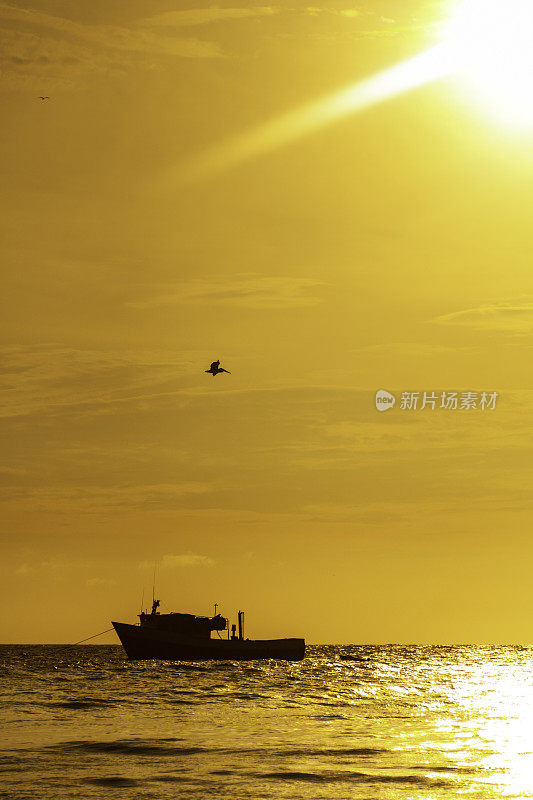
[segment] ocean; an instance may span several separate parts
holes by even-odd
[[[0,758],[0,797],[9,799],[62,800],[69,798],[158,798],[304,799],[391,800],[533,797],[533,649],[518,647],[431,646],[310,646],[303,662],[128,662],[120,646],[1,645],[0,650],[2,736]]]

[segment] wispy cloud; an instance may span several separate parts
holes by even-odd
[[[336,30],[303,30],[280,33],[285,38],[293,38],[301,36],[308,38],[335,41],[350,39],[394,37],[409,35],[421,30],[427,32],[438,28],[439,24],[435,19],[435,7],[427,9],[427,15],[414,17],[408,7],[398,9],[399,13],[395,17],[385,16],[376,11],[361,7],[336,8],[322,5],[323,6],[289,7],[283,7],[282,12],[302,17],[315,18],[328,22],[330,27],[337,20]]]
[[[73,573],[79,576],[83,571],[87,569],[88,565],[81,560],[59,559],[61,558],[48,559],[30,558],[14,567],[14,572],[18,577],[31,579],[41,577],[45,575],[55,582],[59,580],[68,580],[69,575]],[[84,580],[84,585],[90,589],[99,588],[108,588],[117,584],[116,579],[93,575]]]
[[[140,55],[149,54],[153,57],[212,58],[222,56],[221,50],[216,43],[187,36],[166,36],[140,24],[129,26],[116,26],[85,24],[61,17],[0,2],[0,23],[3,29],[0,82],[5,85],[20,85],[37,78],[48,87],[72,85],[90,73],[104,73],[122,70]]]
[[[454,312],[434,318],[432,322],[445,325],[457,325],[486,330],[505,331],[513,333],[526,333],[533,332],[533,301],[529,300],[522,301],[490,304]]]
[[[0,466],[0,475],[19,477],[24,476],[28,474],[28,470],[24,468],[20,468],[5,466]]]
[[[43,560],[33,559],[22,562],[15,569],[15,575],[23,577],[32,577],[44,573],[53,576],[54,580],[60,579],[64,579],[69,569],[78,568],[81,564],[65,560],[57,559],[47,559]]]
[[[218,22],[231,21],[259,17],[272,16],[280,12],[280,8],[273,6],[244,7],[224,8],[214,6],[205,8],[171,11],[140,20],[137,24],[146,27],[181,27],[205,25]]]
[[[338,8],[324,5],[317,6],[270,5],[251,7],[233,7],[227,8],[212,6],[204,8],[170,11],[140,20],[137,25],[147,28],[177,28],[199,26],[209,24],[278,16],[285,20],[289,18],[319,18],[327,21],[331,24],[336,18],[340,26],[336,34],[342,38],[346,35],[359,38],[393,36],[410,33],[420,28],[427,28],[428,23],[404,13],[401,20],[394,19],[369,10],[353,7]],[[279,31],[283,37],[307,35],[314,36],[307,29],[291,34],[281,25]],[[316,38],[323,38],[332,35],[324,32],[316,32]]]
[[[388,358],[391,356],[396,356],[400,358],[415,358],[419,357],[424,358],[435,358],[436,356],[454,353],[457,353],[458,348],[450,345],[443,345],[436,343],[417,341],[403,342],[388,342],[362,346],[364,347],[351,348],[350,353],[371,354],[374,356],[383,356]],[[461,348],[462,352],[468,348]]]
[[[110,579],[98,577],[93,577],[85,580],[85,585],[90,588],[107,587],[116,585],[117,581],[113,579]]]
[[[398,504],[389,504],[385,503],[352,505],[337,503],[316,503],[303,506],[302,513],[309,515],[310,520],[335,523],[344,522],[360,522],[373,525],[380,525],[406,516],[405,510]]]
[[[131,28],[114,26],[83,24],[64,18],[18,7],[0,2],[0,18],[51,33],[64,35],[114,50],[137,52],[146,52],[158,54],[191,57],[219,56],[218,49],[211,43],[189,38],[167,37],[136,27]]]
[[[139,56],[151,55],[150,68],[154,67],[159,59],[170,57],[201,59],[223,57],[226,51],[215,38],[203,39],[180,33],[182,29],[235,23],[280,17],[277,35],[283,37],[329,38],[334,42],[344,39],[400,35],[428,25],[409,17],[399,21],[354,7],[338,8],[323,6],[294,6],[268,5],[252,7],[209,7],[171,11],[135,20],[123,25],[90,24],[0,1],[0,24],[2,28],[2,48],[0,58],[0,84],[6,87],[22,87],[38,83],[46,85],[47,90],[68,88],[81,83],[92,74],[122,74],[124,70],[140,63]],[[329,20],[338,30],[329,31],[309,30],[304,26],[294,29],[294,19],[307,19],[308,24],[314,17]],[[284,23],[292,18],[290,26]]]
[[[0,501],[5,502],[13,501],[18,502],[23,501],[26,507],[36,510],[63,513],[81,512],[92,514],[105,514],[112,511],[126,511],[130,509],[147,508],[153,510],[175,508],[182,508],[184,496],[205,495],[211,488],[205,483],[190,481],[177,483],[122,486],[69,486],[65,484],[56,487],[52,486],[31,487],[17,486],[3,487],[0,491]]]
[[[189,552],[184,554],[166,554],[157,562],[159,569],[171,569],[191,567],[202,566],[213,566],[216,562],[211,558],[204,555]],[[142,569],[153,568],[154,562],[143,561],[138,566]]]
[[[319,287],[323,286],[321,281],[305,278],[279,277],[270,277],[258,275],[237,275],[226,279],[194,280],[160,287],[160,293],[144,299],[132,301],[127,305],[141,309],[169,305],[198,304],[219,305],[228,305],[260,309],[282,309],[314,305],[320,302]]]
[[[271,5],[251,7],[232,7],[228,8],[213,6],[204,8],[170,11],[139,20],[138,25],[145,27],[182,27],[206,25],[214,23],[280,15],[296,17],[337,18],[341,21],[357,21],[357,30],[364,34],[380,34],[380,25],[392,26],[396,25],[398,20],[354,7],[338,8],[327,6],[304,6],[300,7],[285,5]],[[421,21],[410,18],[404,22],[401,31],[417,29]]]
[[[141,399],[166,388],[187,372],[194,357],[198,360],[198,354],[171,352],[136,351],[130,350],[84,350],[51,343],[39,345],[17,345],[0,348],[0,359],[2,363],[2,375],[0,379],[0,417],[18,416],[31,414],[44,409],[63,411],[69,406],[88,409],[94,412],[101,411],[107,406],[137,398]]]

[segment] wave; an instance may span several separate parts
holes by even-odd
[[[227,748],[219,747],[211,748],[199,746],[185,746],[177,743],[182,739],[168,738],[164,739],[125,739],[105,741],[75,740],[47,746],[46,749],[59,749],[64,752],[81,751],[89,753],[118,753],[126,755],[194,755],[207,753],[253,755],[261,754],[279,758],[308,757],[360,757],[380,755],[392,752],[382,748],[359,747],[353,748],[288,748],[284,749],[270,748]]]
[[[172,705],[179,705],[194,706],[198,705],[201,701],[200,700],[196,701],[187,700],[183,699],[174,699],[167,701]]]
[[[255,774],[254,777],[258,777],[266,779],[293,781],[325,782],[330,782],[337,779],[322,774],[299,772],[274,772],[270,773],[265,773]]]
[[[474,774],[480,771],[479,767],[456,766],[450,765],[442,765],[438,766],[428,765],[412,765],[410,769],[419,771],[423,771],[427,773],[438,773],[461,774]]]
[[[142,785],[138,780],[133,779],[120,776],[105,776],[103,777],[83,779],[81,782],[85,784],[117,788],[123,788],[136,787]]]
[[[117,753],[125,755],[166,755],[179,756],[194,755],[206,752],[212,752],[208,748],[200,747],[186,747],[169,743],[181,740],[171,739],[153,740],[145,739],[134,739],[130,740],[92,741],[72,741],[64,742],[59,745],[51,745],[48,749],[59,749],[65,752],[80,751],[88,753]]]
[[[50,707],[61,708],[76,710],[87,710],[97,708],[115,708],[117,704],[110,700],[95,698],[78,698],[68,700],[52,702],[44,704]]]
[[[359,748],[328,748],[306,749],[290,749],[274,751],[274,754],[281,757],[286,756],[290,757],[295,756],[301,756],[305,757],[312,756],[319,756],[323,757],[332,756],[360,756],[379,755],[392,752],[386,749],[361,747]]]
[[[316,773],[292,771],[280,771],[267,773],[253,773],[254,777],[262,779],[285,781],[298,781],[324,783],[351,782],[373,784],[408,784],[417,788],[424,789],[446,788],[454,785],[452,781],[407,775],[378,775],[359,772],[324,772]]]

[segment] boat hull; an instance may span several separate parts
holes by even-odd
[[[243,660],[278,659],[295,661],[303,659],[305,654],[305,640],[296,638],[271,640],[203,639],[183,636],[174,634],[170,631],[116,622],[111,622],[130,660],[150,659],[180,660],[193,661],[216,660]]]

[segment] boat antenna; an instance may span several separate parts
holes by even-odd
[[[144,599],[144,594],[145,590],[143,586],[141,605],[141,613],[143,613]]]
[[[216,616],[217,613],[218,603],[214,603],[214,615]]]
[[[156,563],[158,562],[154,562],[153,582],[153,603],[155,600],[155,589],[156,571]]]

